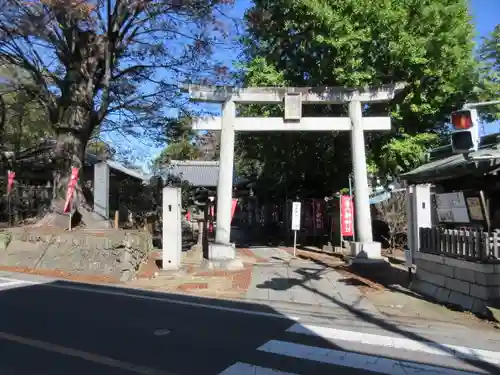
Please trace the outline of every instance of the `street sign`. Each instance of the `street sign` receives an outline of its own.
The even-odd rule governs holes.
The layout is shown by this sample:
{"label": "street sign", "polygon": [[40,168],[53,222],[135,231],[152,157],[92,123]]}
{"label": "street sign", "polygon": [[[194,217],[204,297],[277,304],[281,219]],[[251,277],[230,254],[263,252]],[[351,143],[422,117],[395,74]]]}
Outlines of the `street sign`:
{"label": "street sign", "polygon": [[291,229],[295,231],[300,230],[301,212],[301,203],[299,202],[293,202],[292,209],[292,220]]}
{"label": "street sign", "polygon": [[293,254],[294,258],[296,255],[297,233],[298,230],[300,230],[301,212],[301,202],[293,202],[292,207],[292,222],[291,227],[294,232],[294,237]]}
{"label": "street sign", "polygon": [[354,232],[354,210],[353,206],[352,197],[347,195],[342,195],[341,198],[341,236],[346,237],[353,236]]}

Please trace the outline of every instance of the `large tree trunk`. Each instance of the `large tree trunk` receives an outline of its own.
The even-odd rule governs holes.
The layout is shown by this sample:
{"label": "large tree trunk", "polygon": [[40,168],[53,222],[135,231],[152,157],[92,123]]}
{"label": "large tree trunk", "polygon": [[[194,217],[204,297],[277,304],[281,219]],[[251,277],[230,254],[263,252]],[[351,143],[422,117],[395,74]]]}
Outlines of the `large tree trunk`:
{"label": "large tree trunk", "polygon": [[68,130],[59,132],[54,154],[54,186],[53,195],[50,212],[46,215],[38,222],[38,226],[54,226],[64,228],[69,227],[70,214],[64,212],[68,184],[70,180],[72,168],[79,168],[79,181],[74,191],[72,198],[70,207],[72,214],[72,227],[83,225],[88,228],[93,229],[98,229],[109,228],[109,221],[99,217],[93,213],[93,209],[88,203],[81,184],[85,157],[85,148],[87,141],[86,136]]}
{"label": "large tree trunk", "polygon": [[[68,226],[68,215],[64,213],[64,205],[66,197],[68,183],[71,177],[72,168],[79,168],[79,181],[82,181],[83,170],[86,146],[93,130],[98,124],[100,116],[96,116],[94,105],[94,97],[96,90],[94,78],[103,54],[102,44],[93,33],[82,32],[78,35],[77,44],[73,58],[67,69],[60,97],[57,104],[57,110],[51,120],[57,135],[57,142],[54,155],[55,170],[54,175],[54,193],[51,205],[51,212],[48,216],[40,221],[59,226]],[[88,227],[108,227],[108,223],[92,213],[83,193],[81,184],[78,183],[73,194],[72,205],[74,212],[75,225],[82,221]]]}

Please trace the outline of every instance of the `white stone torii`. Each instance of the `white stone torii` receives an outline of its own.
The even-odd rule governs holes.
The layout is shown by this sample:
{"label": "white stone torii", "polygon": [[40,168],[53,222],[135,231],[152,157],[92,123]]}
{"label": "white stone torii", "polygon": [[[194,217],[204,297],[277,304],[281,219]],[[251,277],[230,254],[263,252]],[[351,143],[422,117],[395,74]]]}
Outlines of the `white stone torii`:
{"label": "white stone torii", "polygon": [[[222,116],[199,119],[193,123],[193,130],[204,130],[221,131],[220,164],[217,192],[217,221],[215,243],[211,244],[209,250],[209,260],[214,267],[230,262],[235,268],[239,265],[235,258],[234,244],[230,244],[231,212],[235,131],[351,131],[351,143],[355,189],[356,225],[358,240],[354,245],[353,250],[360,260],[381,260],[380,243],[373,242],[365,148],[364,131],[383,130],[390,130],[391,122],[389,117],[362,117],[362,103],[371,102],[384,102],[392,100],[396,92],[404,88],[404,82],[370,89],[283,87],[239,88],[224,86],[183,85],[182,91],[189,93],[191,100],[222,104]],[[236,117],[236,103],[247,104],[285,104],[284,117]],[[349,104],[349,117],[302,117],[302,104],[345,104]]]}

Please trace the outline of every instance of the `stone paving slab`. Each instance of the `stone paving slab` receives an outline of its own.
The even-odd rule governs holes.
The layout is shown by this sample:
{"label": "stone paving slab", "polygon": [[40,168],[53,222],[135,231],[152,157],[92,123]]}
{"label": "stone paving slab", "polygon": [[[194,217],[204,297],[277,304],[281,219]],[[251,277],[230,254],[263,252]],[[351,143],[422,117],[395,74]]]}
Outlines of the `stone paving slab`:
{"label": "stone paving slab", "polygon": [[266,260],[266,263],[277,264],[291,261],[293,259],[293,255],[287,250],[282,248],[264,247],[253,247],[249,249],[257,258]]}
{"label": "stone paving slab", "polygon": [[[377,313],[376,309],[360,292],[355,286],[342,283],[343,275],[328,267],[307,264],[303,266],[280,265],[271,267],[254,265],[252,272],[252,282],[244,298],[264,300],[270,303],[279,302],[286,302],[310,305],[312,307],[326,307],[334,309],[343,309],[348,308],[373,313]],[[264,293],[267,289],[269,294]]]}

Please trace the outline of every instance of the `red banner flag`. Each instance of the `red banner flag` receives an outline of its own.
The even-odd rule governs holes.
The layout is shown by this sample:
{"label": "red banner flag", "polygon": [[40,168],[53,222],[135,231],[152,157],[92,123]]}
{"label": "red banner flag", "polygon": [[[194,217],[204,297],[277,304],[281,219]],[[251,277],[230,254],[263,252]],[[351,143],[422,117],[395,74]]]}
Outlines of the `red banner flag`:
{"label": "red banner flag", "polygon": [[13,190],[12,189],[14,182],[16,173],[14,171],[10,171],[9,169],[8,174],[8,180],[7,189],[7,193],[9,193]]}
{"label": "red banner flag", "polygon": [[232,199],[231,217],[231,221],[234,216],[235,211],[237,206],[238,199]]}
{"label": "red banner flag", "polygon": [[341,236],[354,236],[354,210],[352,198],[351,196],[343,195],[341,197],[341,207],[340,205],[341,211]]}
{"label": "red banner flag", "polygon": [[64,212],[69,212],[70,204],[74,190],[76,186],[78,179],[79,168],[72,168],[71,178],[70,179],[68,183],[68,186],[66,199],[64,207]]}

